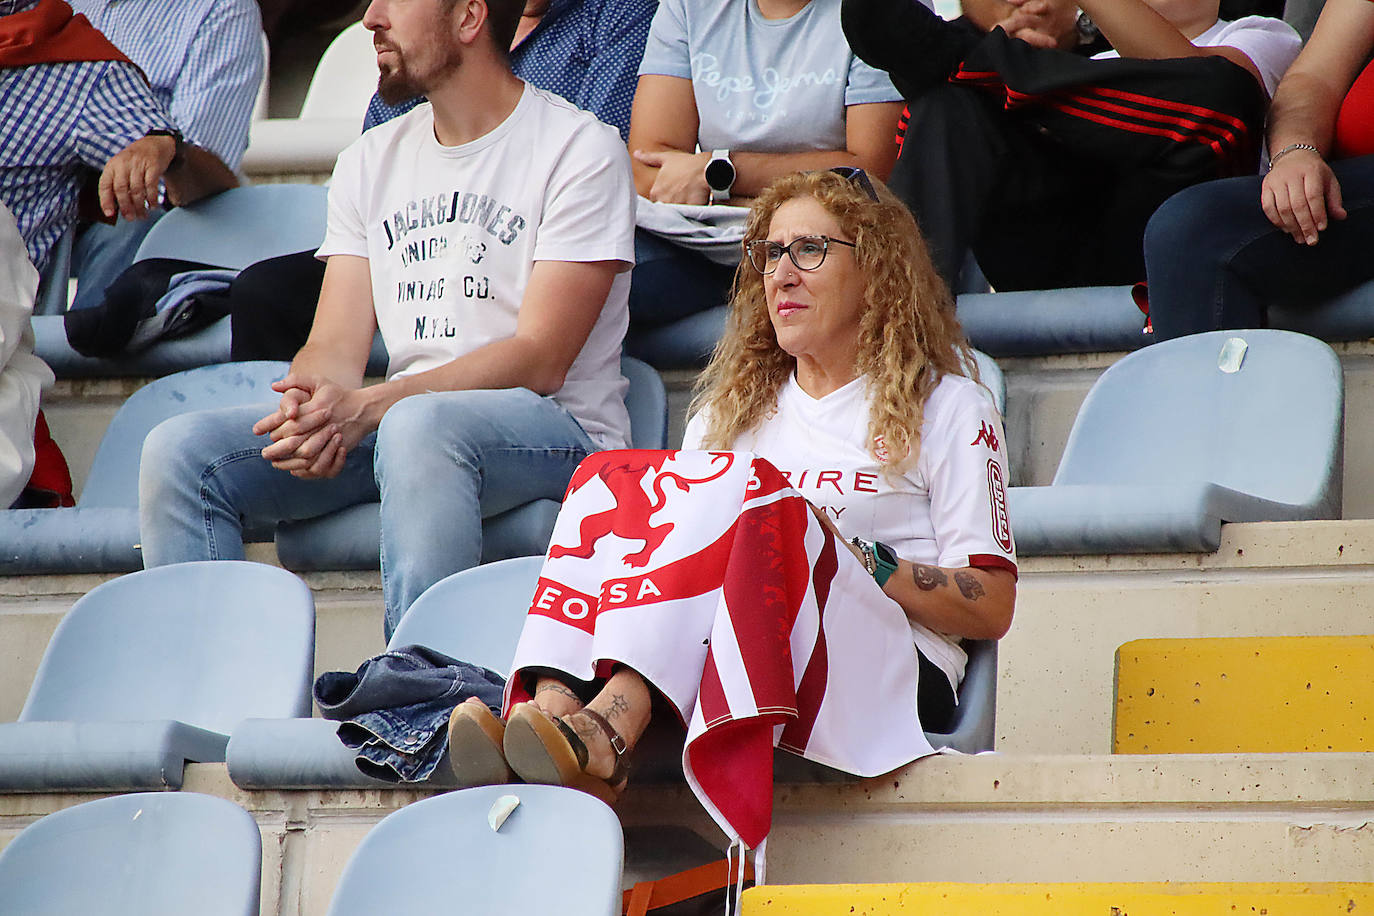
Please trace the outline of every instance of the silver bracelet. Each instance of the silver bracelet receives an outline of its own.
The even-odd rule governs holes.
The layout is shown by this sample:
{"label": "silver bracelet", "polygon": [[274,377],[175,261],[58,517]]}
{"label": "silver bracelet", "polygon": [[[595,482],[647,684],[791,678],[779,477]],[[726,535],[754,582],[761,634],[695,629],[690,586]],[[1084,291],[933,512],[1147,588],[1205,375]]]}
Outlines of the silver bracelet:
{"label": "silver bracelet", "polygon": [[1321,152],[1317,147],[1311,144],[1299,142],[1290,144],[1284,147],[1277,152],[1271,155],[1269,159],[1270,168],[1282,157],[1294,151],[1301,150],[1306,150],[1316,153],[1320,156]]}

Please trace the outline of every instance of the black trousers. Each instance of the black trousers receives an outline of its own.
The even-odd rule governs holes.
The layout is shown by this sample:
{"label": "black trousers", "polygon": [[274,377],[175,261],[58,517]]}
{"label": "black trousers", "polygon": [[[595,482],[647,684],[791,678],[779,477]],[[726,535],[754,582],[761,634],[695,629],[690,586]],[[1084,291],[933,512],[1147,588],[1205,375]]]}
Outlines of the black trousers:
{"label": "black trousers", "polygon": [[244,268],[230,285],[229,302],[232,335],[231,358],[235,360],[271,359],[290,360],[304,344],[309,334],[320,293],[324,271],[324,263],[316,259],[312,250],[261,261]]}
{"label": "black trousers", "polygon": [[952,285],[967,249],[972,248],[987,279],[999,290],[1123,284],[1145,279],[1141,238],[1150,215],[1165,199],[1184,187],[1214,178],[1255,172],[1266,100],[1260,84],[1245,69],[1217,56],[1169,60],[1092,60],[1063,52],[1033,47],[996,29],[975,46],[948,82],[909,101],[909,127],[890,185],[915,213],[942,274]]}

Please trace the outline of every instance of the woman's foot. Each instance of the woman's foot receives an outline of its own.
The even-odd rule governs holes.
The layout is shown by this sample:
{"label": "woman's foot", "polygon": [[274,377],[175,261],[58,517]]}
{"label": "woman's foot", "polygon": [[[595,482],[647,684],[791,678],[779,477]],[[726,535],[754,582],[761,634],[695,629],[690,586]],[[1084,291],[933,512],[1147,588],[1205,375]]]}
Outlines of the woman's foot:
{"label": "woman's foot", "polygon": [[450,718],[448,729],[449,746],[448,757],[455,784],[463,788],[482,785],[504,784],[513,781],[513,774],[504,757],[504,724],[486,705],[476,698],[471,698],[455,708]]}
{"label": "woman's foot", "polygon": [[617,799],[626,781],[625,754],[629,752],[623,738],[594,711],[584,709],[556,719],[532,703],[522,703],[513,708],[508,719],[503,745],[505,758],[516,773],[527,782],[571,787],[587,792],[611,804]]}
{"label": "woman's foot", "polygon": [[626,777],[621,761],[630,750],[623,737],[610,726],[606,719],[587,707],[569,715],[561,716],[562,720],[582,741],[587,751],[587,760],[583,768],[587,774],[622,788]]}
{"label": "woman's foot", "polygon": [[542,677],[537,681],[531,703],[552,717],[562,717],[580,710],[583,704],[579,696],[563,682],[551,677]]}

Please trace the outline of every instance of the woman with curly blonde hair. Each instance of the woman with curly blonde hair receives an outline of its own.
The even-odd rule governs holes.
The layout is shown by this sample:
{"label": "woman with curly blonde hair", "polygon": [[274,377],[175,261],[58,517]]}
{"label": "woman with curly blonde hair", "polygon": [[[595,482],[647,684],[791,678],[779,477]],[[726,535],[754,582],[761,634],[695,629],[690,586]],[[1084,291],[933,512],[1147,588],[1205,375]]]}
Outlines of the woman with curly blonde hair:
{"label": "woman with curly blonde hair", "polygon": [[[749,568],[726,574],[736,584],[808,561],[820,540],[838,546],[821,565],[839,572],[814,588],[814,602],[830,607],[863,607],[847,624],[847,642],[832,631],[828,644],[830,671],[857,669],[865,680],[840,689],[874,690],[846,747],[947,726],[967,659],[960,638],[1000,638],[1011,624],[1017,566],[1006,512],[1007,449],[991,397],[970,374],[971,354],[911,214],[887,189],[855,167],[781,177],[755,200],[735,281],[732,318],[700,385],[683,450],[710,450],[710,461],[747,454],[753,467],[744,503],[773,500],[775,494],[799,507],[805,537],[771,518],[745,552]],[[623,786],[625,753],[639,740],[661,695],[689,720],[688,744],[710,727],[690,690],[674,692],[667,684],[692,683],[709,638],[683,641],[680,617],[663,617],[667,631],[621,615],[604,636],[580,611],[577,630],[533,607],[525,633],[533,645],[550,633],[556,649],[527,653],[523,637],[512,682],[522,699],[501,724],[480,704],[464,704],[454,718],[454,759],[484,760],[497,778],[507,764],[526,781],[555,782],[614,797]],[[564,531],[580,530],[585,545],[605,532],[630,530],[606,523],[624,504],[647,505],[648,469],[669,460],[701,462],[702,452],[601,457],[603,481],[618,473],[633,475],[611,513],[595,507]],[[716,504],[701,494],[712,478],[666,475],[679,483],[688,508],[658,516],[663,534]],[[600,679],[582,680],[568,659],[590,651],[589,660],[615,661],[597,669]],[[545,565],[545,576],[575,550],[556,542]],[[750,632],[775,632],[786,620],[745,625]],[[609,547],[613,577],[621,573],[620,546]],[[729,612],[743,620],[755,613],[748,601]],[[778,651],[771,640],[748,649],[765,655]]]}
{"label": "woman with curly blonde hair", "polygon": [[[799,172],[775,182],[757,199],[746,228],[745,248],[765,238],[775,210],[793,198],[811,196],[826,209],[855,245],[852,257],[864,281],[863,302],[881,305],[864,310],[857,330],[854,372],[869,378],[874,397],[869,427],[875,442],[885,443],[889,452],[903,457],[885,468],[898,470],[917,458],[925,400],[943,375],[968,375],[976,364],[957,322],[948,289],[935,272],[930,257],[909,210],[892,194],[865,177],[862,187],[839,172]],[[766,298],[765,276],[745,258],[737,273],[731,317],[709,364],[699,379],[691,414],[710,406],[710,423],[701,444],[722,448],[763,419],[795,366],[796,359],[780,346]]]}

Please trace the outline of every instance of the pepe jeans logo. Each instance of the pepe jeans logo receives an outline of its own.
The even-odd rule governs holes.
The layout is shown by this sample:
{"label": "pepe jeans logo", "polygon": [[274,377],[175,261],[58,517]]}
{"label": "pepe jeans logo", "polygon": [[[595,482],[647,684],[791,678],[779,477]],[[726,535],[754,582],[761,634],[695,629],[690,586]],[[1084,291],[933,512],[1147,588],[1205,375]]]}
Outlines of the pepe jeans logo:
{"label": "pepe jeans logo", "polygon": [[841,75],[835,68],[828,68],[823,71],[805,71],[788,75],[770,67],[764,69],[757,80],[751,75],[734,76],[723,72],[719,58],[708,52],[701,52],[692,56],[691,67],[696,82],[715,91],[716,101],[725,102],[734,95],[745,95],[755,109],[766,110],[773,108],[779,98],[799,89],[803,91],[819,87],[843,85]]}

